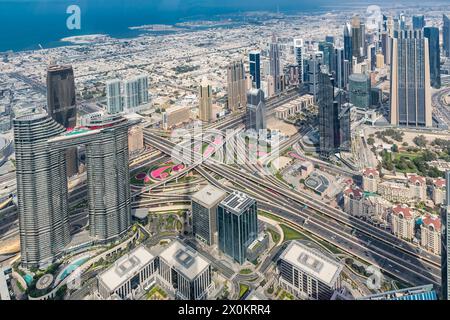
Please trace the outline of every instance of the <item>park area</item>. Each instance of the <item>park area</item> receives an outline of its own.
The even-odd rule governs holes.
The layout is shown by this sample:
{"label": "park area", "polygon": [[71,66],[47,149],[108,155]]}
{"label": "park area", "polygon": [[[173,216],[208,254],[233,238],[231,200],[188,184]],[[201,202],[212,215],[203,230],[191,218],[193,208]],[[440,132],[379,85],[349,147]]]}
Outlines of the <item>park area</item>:
{"label": "park area", "polygon": [[132,174],[131,181],[132,185],[147,185],[163,181],[169,177],[178,173],[186,169],[186,166],[183,164],[175,164],[172,162],[164,162],[164,163],[154,166],[148,169],[145,169],[134,174]]}

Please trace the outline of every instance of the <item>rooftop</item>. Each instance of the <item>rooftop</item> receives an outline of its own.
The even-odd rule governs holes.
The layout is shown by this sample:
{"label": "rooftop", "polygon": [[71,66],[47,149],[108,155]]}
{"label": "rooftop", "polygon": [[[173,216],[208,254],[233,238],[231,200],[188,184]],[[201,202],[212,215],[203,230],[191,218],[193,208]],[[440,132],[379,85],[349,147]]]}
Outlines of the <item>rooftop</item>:
{"label": "rooftop", "polygon": [[164,260],[173,267],[179,272],[189,279],[193,280],[211,264],[193,249],[183,244],[180,241],[176,240],[169,244],[171,245],[159,254],[160,258]]}
{"label": "rooftop", "polygon": [[231,194],[222,201],[220,205],[224,208],[236,214],[240,214],[243,212],[255,202],[254,198],[250,198],[247,194],[240,192],[234,192]]}
{"label": "rooftop", "polygon": [[192,196],[192,200],[197,202],[201,204],[205,207],[209,208],[213,207],[219,203],[225,198],[227,194],[226,192],[211,185],[207,185],[207,186],[197,192],[193,195]]}
{"label": "rooftop", "polygon": [[279,258],[288,262],[297,268],[308,274],[312,277],[332,287],[336,282],[343,268],[343,265],[315,249],[309,247],[297,241],[292,241]]}
{"label": "rooftop", "polygon": [[404,218],[409,219],[413,218],[413,213],[411,209],[408,206],[404,205],[395,205],[392,210],[393,214],[398,215],[400,215],[401,214]]}
{"label": "rooftop", "polygon": [[440,231],[441,229],[441,219],[437,216],[433,216],[429,214],[425,214],[427,215],[422,219],[423,224],[426,226],[433,226],[433,229],[436,231]]}
{"label": "rooftop", "polygon": [[367,177],[372,176],[378,176],[379,174],[378,170],[377,170],[373,168],[366,168],[365,170],[364,168],[363,175]]}
{"label": "rooftop", "polygon": [[112,266],[103,273],[99,275],[99,279],[112,291],[113,291],[121,285],[142,268],[150,262],[155,258],[145,247],[141,246],[127,254],[116,261],[113,266]]}

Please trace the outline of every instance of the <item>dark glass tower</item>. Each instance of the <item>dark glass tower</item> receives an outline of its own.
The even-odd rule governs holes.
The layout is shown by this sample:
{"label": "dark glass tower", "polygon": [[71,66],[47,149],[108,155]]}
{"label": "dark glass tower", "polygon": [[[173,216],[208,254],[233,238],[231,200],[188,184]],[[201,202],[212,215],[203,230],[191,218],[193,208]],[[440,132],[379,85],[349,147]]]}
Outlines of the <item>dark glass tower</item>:
{"label": "dark glass tower", "polygon": [[[47,112],[55,121],[65,127],[66,129],[75,127],[77,114],[76,103],[76,97],[74,77],[74,73],[71,66],[51,65],[47,71]],[[69,177],[75,175],[78,171],[78,163],[77,148],[66,150],[67,164],[67,174]]]}
{"label": "dark glass tower", "polygon": [[340,145],[340,131],[339,118],[340,106],[334,94],[335,82],[334,78],[328,71],[326,67],[321,70],[319,77],[319,91],[318,95],[319,117],[320,151],[320,157],[327,158],[338,150]]}
{"label": "dark glass tower", "polygon": [[261,81],[260,60],[260,52],[258,51],[251,51],[249,54],[249,60],[250,74],[252,78],[252,86],[257,89],[261,89]]}
{"label": "dark glass tower", "polygon": [[424,35],[428,40],[429,53],[430,75],[430,81],[433,88],[439,89],[441,86],[441,81],[440,72],[441,74],[440,65],[440,54],[439,33],[439,29],[436,27],[424,27]]}
{"label": "dark glass tower", "polygon": [[257,237],[258,228],[257,217],[257,202],[244,193],[235,192],[223,200],[219,205],[217,215],[219,250],[223,252],[237,262],[241,264],[245,262],[247,255],[247,248]]}
{"label": "dark glass tower", "polygon": [[415,30],[419,30],[425,27],[425,19],[424,15],[416,15],[412,17],[412,22],[414,31]]}
{"label": "dark glass tower", "polygon": [[443,17],[443,47],[444,53],[446,57],[450,57],[450,20],[448,16],[444,14]]}

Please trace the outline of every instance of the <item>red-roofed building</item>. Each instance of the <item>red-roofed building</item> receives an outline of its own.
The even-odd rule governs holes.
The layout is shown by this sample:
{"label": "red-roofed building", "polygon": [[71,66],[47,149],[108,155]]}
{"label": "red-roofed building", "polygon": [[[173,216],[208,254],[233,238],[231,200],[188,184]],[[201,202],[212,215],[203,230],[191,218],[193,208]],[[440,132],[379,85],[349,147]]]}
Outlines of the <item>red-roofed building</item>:
{"label": "red-roofed building", "polygon": [[421,245],[427,250],[435,254],[440,255],[441,253],[441,221],[440,217],[431,215],[432,214],[426,214],[422,220],[423,224],[421,226]]}
{"label": "red-roofed building", "polygon": [[345,190],[343,194],[344,202],[344,211],[349,214],[353,216],[360,216],[364,215],[363,204],[364,197],[363,192],[360,188],[356,187],[350,187]]}
{"label": "red-roofed building", "polygon": [[433,181],[432,198],[432,199],[435,205],[440,205],[445,203],[446,189],[446,180],[441,178],[439,178]]}
{"label": "red-roofed building", "polygon": [[379,172],[376,169],[372,168],[365,168],[363,172],[363,190],[367,192],[376,193],[377,191],[379,178],[380,178]]}
{"label": "red-roofed building", "polygon": [[423,177],[416,175],[410,175],[408,178],[408,184],[410,189],[411,195],[412,198],[415,199],[419,201],[425,201],[426,199],[426,179]]}
{"label": "red-roofed building", "polygon": [[397,205],[392,208],[391,215],[391,229],[393,234],[400,238],[411,241],[414,237],[414,232],[415,214],[412,209],[405,205]]}

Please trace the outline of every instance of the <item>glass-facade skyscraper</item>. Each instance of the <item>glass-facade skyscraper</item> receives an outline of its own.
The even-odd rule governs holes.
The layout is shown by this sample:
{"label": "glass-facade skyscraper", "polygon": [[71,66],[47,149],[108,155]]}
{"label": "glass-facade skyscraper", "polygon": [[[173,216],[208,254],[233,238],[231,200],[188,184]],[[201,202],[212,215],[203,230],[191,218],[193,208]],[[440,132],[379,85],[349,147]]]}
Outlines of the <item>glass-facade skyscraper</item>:
{"label": "glass-facade skyscraper", "polygon": [[353,74],[349,76],[349,100],[351,104],[358,108],[367,109],[371,106],[371,85],[370,78],[365,74]]}
{"label": "glass-facade skyscraper", "polygon": [[257,202],[244,193],[235,192],[226,198],[219,204],[217,214],[217,224],[218,232],[219,250],[240,264],[244,263],[247,257],[247,251],[248,247],[257,237],[258,230],[257,213]]}
{"label": "glass-facade skyscraper", "polygon": [[260,56],[260,52],[258,51],[251,51],[249,54],[249,68],[250,74],[252,78],[252,84],[253,88],[260,89],[261,87],[261,71]]}
{"label": "glass-facade skyscraper", "polygon": [[425,27],[425,19],[424,15],[415,15],[412,17],[412,21],[413,29],[415,30],[419,30]]}
{"label": "glass-facade skyscraper", "polygon": [[444,14],[443,17],[443,47],[444,53],[446,57],[450,57],[450,20],[448,16]]}
{"label": "glass-facade skyscraper", "polygon": [[247,94],[246,125],[246,129],[256,130],[257,133],[260,130],[266,129],[267,125],[266,124],[266,113],[264,93],[261,89],[251,89]]}
{"label": "glass-facade skyscraper", "polygon": [[413,30],[408,28],[398,32],[397,36],[393,38],[391,74],[391,98],[390,121],[392,125],[420,127],[432,127],[432,114],[430,80],[429,54],[428,39],[423,36],[423,30]]}
{"label": "glass-facade skyscraper", "polygon": [[439,89],[441,86],[440,54],[439,33],[439,28],[435,27],[424,27],[424,35],[428,40],[429,53],[430,75],[430,81],[433,88]]}

